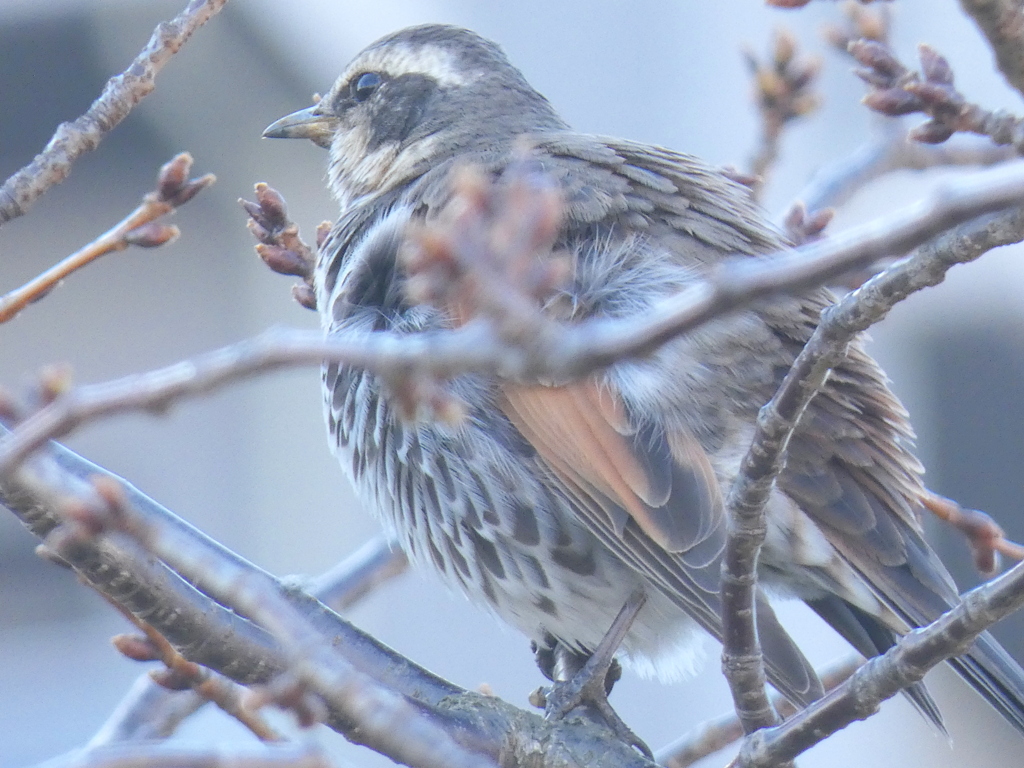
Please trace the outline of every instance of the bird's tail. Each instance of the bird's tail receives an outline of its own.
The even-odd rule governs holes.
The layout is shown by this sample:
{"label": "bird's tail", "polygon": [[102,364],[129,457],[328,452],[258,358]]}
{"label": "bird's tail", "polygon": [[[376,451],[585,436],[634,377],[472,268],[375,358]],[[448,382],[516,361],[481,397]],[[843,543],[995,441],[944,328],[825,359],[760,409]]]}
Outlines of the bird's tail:
{"label": "bird's tail", "polygon": [[977,638],[974,645],[966,655],[950,659],[950,663],[959,674],[1012,725],[1024,735],[1024,670],[989,633],[985,632]]}

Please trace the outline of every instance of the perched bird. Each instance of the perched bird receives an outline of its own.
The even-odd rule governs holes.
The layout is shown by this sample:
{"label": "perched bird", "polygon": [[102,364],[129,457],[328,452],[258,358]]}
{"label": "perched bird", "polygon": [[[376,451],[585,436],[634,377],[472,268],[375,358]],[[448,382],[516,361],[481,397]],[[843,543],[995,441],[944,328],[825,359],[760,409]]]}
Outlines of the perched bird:
{"label": "perched bird", "polygon": [[[665,345],[647,358],[620,362],[582,382],[523,385],[465,374],[449,384],[467,410],[460,423],[408,422],[375,375],[333,362],[323,370],[326,416],[333,447],[362,498],[395,533],[412,559],[425,563],[535,641],[549,676],[564,661],[592,653],[632,594],[647,598],[621,642],[620,654],[641,672],[672,680],[685,670],[697,626],[720,639],[719,564],[725,535],[723,500],[750,440],[758,408],[769,399],[833,296],[823,288],[798,298],[779,298],[720,318]],[[341,207],[340,218],[323,244],[315,272],[316,301],[327,335],[383,329],[411,334],[453,326],[451,313],[409,301],[399,253],[408,222],[434,220],[452,196],[453,172],[469,162],[500,181],[526,142],[533,163],[555,181],[565,205],[556,247],[572,256],[571,276],[559,292],[565,321],[641,315],[659,300],[684,289],[726,257],[758,257],[787,247],[740,185],[703,161],[661,147],[574,132],[493,43],[463,28],[428,24],[394,32],[359,53],[322,100],[269,126],[264,136],[308,138],[329,151],[328,182]],[[759,568],[763,585],[803,600],[863,654],[876,656],[911,628],[928,623],[959,601],[947,571],[921,535],[924,488],[908,419],[877,364],[856,342],[807,410],[789,446],[786,464],[767,508],[769,529]],[[987,633],[953,665],[1007,720],[1024,733],[1024,672]],[[761,596],[756,614],[770,682],[790,700],[804,705],[823,693],[813,670]],[[907,694],[940,729],[941,715],[922,684]]]}

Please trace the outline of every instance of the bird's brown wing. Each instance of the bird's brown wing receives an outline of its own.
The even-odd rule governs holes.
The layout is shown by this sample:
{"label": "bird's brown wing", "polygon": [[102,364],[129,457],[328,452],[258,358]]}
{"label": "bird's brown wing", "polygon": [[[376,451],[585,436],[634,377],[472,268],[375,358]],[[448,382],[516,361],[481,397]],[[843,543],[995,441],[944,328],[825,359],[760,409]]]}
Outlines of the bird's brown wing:
{"label": "bird's brown wing", "polygon": [[[618,395],[611,389],[592,380],[558,387],[503,384],[499,404],[507,416],[536,451],[551,480],[570,499],[581,522],[625,562],[652,581],[716,638],[721,638],[719,591],[720,561],[725,532],[720,490],[708,457],[692,435],[667,435],[632,423]],[[821,686],[812,668],[778,622],[768,603],[759,597],[758,624],[770,681],[792,701],[805,703],[821,696]]]}
{"label": "bird's brown wing", "polygon": [[[779,479],[779,487],[819,525],[836,548],[849,560],[883,601],[913,626],[930,618],[940,603],[948,606],[956,597],[956,588],[945,569],[921,536],[920,499],[925,491],[921,481],[922,467],[913,452],[913,434],[905,409],[889,389],[881,369],[856,341],[807,409],[789,445],[786,466]],[[765,312],[765,318],[794,356],[810,334],[830,296],[820,293],[801,299],[797,311],[784,312],[778,307]]]}
{"label": "bird's brown wing", "polygon": [[[913,436],[905,410],[888,388],[883,372],[856,341],[807,409],[788,447],[786,466],[778,481],[779,488],[806,512],[877,597],[900,620],[902,627],[859,612],[854,619],[876,639],[880,628],[902,634],[907,628],[927,625],[959,601],[957,589],[945,567],[923,537],[919,517],[922,507],[921,466],[912,452]],[[1018,730],[1024,732],[1024,671],[988,633],[984,633],[966,655],[950,660],[955,669]],[[766,317],[795,353],[810,335],[819,311],[829,297],[822,293],[801,299],[804,312],[770,315]],[[907,693],[924,714],[942,728],[939,712],[921,685]],[[843,625],[832,622],[834,627],[854,642]],[[853,603],[849,595],[836,595]],[[883,641],[877,652],[887,650]]]}
{"label": "bird's brown wing", "polygon": [[[732,255],[749,255],[769,253],[784,247],[784,239],[766,223],[764,216],[751,199],[749,189],[727,178],[719,169],[695,157],[656,146],[607,137],[560,132],[536,136],[537,151],[551,159],[543,168],[559,181],[565,202],[567,219],[574,224],[615,224],[660,235],[672,232],[693,240],[686,249],[687,256],[707,263]],[[693,249],[693,243],[704,245],[707,249]]]}
{"label": "bird's brown wing", "polygon": [[[506,414],[556,473],[577,488],[586,490],[589,500],[598,502],[606,525],[621,537],[629,520],[664,550],[684,556],[721,528],[722,504],[718,484],[708,457],[692,436],[681,435],[670,441],[640,434],[628,419],[621,401],[615,393],[591,380],[559,387],[506,385],[503,389]],[[701,568],[707,563],[698,561],[690,565]]]}
{"label": "bird's brown wing", "polygon": [[[859,618],[883,645],[885,633],[929,623],[957,601],[956,588],[943,565],[923,538],[920,525],[921,468],[912,451],[913,437],[905,411],[890,390],[878,365],[855,343],[806,411],[788,449],[786,466],[777,484],[823,532],[845,562],[891,612],[885,620],[865,613]],[[562,184],[569,227],[614,227],[648,233],[664,247],[678,252],[681,266],[698,271],[732,255],[762,256],[785,247],[784,239],[768,225],[745,189],[699,159],[657,147],[615,139],[562,133],[539,138],[538,146],[552,157],[547,168]],[[1018,728],[1024,731],[1024,671],[987,635],[982,636],[970,655],[952,661],[962,675]],[[776,386],[818,322],[821,310],[835,300],[830,292],[821,289],[799,298],[777,300],[757,311],[782,344]],[[922,689],[910,694],[927,715],[938,721],[937,711]],[[832,583],[838,599],[855,604],[855,593],[843,589],[843,577],[837,576]],[[747,394],[765,400],[774,392],[770,381],[763,392]],[[751,420],[761,402],[751,403]]]}
{"label": "bird's brown wing", "polygon": [[[888,389],[882,371],[855,343],[848,358],[839,365],[808,409],[789,448],[787,466],[778,484],[823,530],[875,590],[884,594],[897,576],[887,569],[907,567],[930,592],[949,600],[956,592],[944,568],[921,538],[918,517],[921,467],[912,452],[913,435],[904,409]],[[784,247],[784,240],[767,225],[745,189],[699,159],[663,148],[610,138],[561,133],[538,139],[538,146],[553,157],[548,169],[561,180],[570,225],[612,221],[650,233],[672,248],[672,236],[686,237],[684,258],[701,266],[734,255],[762,255]],[[822,289],[800,298],[782,299],[758,311],[779,341],[776,385],[816,326],[821,310],[834,300],[830,292]],[[894,606],[901,616],[924,618],[928,601],[922,596],[917,605]],[[752,393],[751,414],[773,393],[773,384],[767,381],[763,392]]]}

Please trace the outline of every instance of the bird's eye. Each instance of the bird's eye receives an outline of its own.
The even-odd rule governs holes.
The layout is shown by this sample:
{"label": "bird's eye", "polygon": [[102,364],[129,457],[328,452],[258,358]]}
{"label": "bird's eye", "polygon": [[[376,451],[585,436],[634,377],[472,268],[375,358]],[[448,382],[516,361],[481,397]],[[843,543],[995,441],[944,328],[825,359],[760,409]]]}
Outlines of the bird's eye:
{"label": "bird's eye", "polygon": [[380,75],[374,72],[367,72],[362,74],[352,82],[351,91],[353,98],[358,102],[363,102],[370,98],[375,91],[382,83],[382,79]]}

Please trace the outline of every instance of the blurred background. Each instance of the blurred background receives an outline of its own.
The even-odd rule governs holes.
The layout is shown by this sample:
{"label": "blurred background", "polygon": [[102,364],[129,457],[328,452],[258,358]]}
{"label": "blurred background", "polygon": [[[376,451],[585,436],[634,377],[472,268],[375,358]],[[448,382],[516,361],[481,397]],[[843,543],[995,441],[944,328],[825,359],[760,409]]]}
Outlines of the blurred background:
{"label": "blurred background", "polygon": [[[196,173],[216,172],[219,183],[176,215],[183,236],[171,247],[107,256],[0,329],[0,386],[18,388],[46,363],[68,362],[83,383],[157,367],[251,335],[273,324],[315,328],[316,317],[290,300],[289,280],[272,274],[255,258],[236,199],[262,180],[282,191],[309,240],[318,221],[337,215],[323,185],[325,153],[309,143],[261,141],[261,129],[327,89],[355,51],[394,28],[430,21],[458,23],[496,40],[577,129],[658,143],[744,169],[758,141],[759,126],[741,48],[767,53],[773,29],[783,24],[824,61],[822,110],[786,131],[781,160],[764,201],[776,218],[816,170],[867,141],[873,128],[848,59],[828,51],[819,30],[842,17],[840,3],[815,3],[800,12],[772,11],[756,0],[701,3],[666,0],[479,3],[466,0],[233,0],[164,70],[152,95],[29,214],[0,228],[0,292],[15,287],[118,221],[151,188],[157,168],[179,150],[193,152]],[[258,564],[279,574],[322,572],[377,532],[376,523],[356,504],[326,447],[316,369],[274,374],[177,407],[163,418],[121,417],[83,429],[67,441],[72,448],[112,470]],[[1024,448],[1023,268],[1015,249],[1003,249],[952,272],[945,284],[903,304],[873,333],[872,352],[882,361],[913,415],[932,488],[993,514],[1017,539],[1024,537],[1021,515]],[[107,638],[127,627],[101,600],[67,573],[34,557],[35,540],[6,512],[0,515],[0,768],[27,766],[85,743],[141,669],[116,655]],[[2,0],[0,9],[0,177],[31,161],[60,121],[75,118],[144,45],[156,23],[180,12],[184,0]],[[408,574],[381,589],[351,613],[354,622],[428,668],[468,688],[484,683],[520,707],[540,680],[525,640],[425,574]],[[1022,741],[950,673],[940,669],[929,678],[947,718],[954,745],[934,733],[901,699],[801,757],[800,766],[959,765],[1019,766]],[[951,0],[894,2],[894,46],[908,65],[918,42],[927,41],[950,58],[961,90],[988,107],[1021,108],[994,68],[980,36]],[[621,714],[655,749],[731,705],[711,647],[704,672],[687,684],[668,687],[626,676],[611,699]],[[912,202],[939,174],[899,173],[864,189],[840,211],[834,230]],[[843,643],[801,606],[785,605],[783,618],[816,663],[845,654]],[[230,721],[210,710],[188,722],[179,739],[218,744],[250,738]],[[336,751],[339,765],[383,765],[386,761],[320,728],[309,736]],[[975,579],[958,536],[936,529],[935,540],[965,588]],[[1020,620],[997,631],[1019,659],[1024,652]]]}

